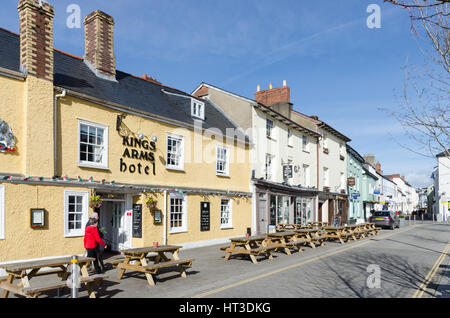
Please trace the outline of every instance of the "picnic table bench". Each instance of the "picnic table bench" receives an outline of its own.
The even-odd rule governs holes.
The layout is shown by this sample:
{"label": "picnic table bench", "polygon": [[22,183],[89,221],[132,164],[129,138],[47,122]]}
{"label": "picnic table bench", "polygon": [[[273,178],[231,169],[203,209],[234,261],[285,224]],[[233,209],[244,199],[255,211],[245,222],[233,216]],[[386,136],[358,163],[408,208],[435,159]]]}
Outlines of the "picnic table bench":
{"label": "picnic table bench", "polygon": [[337,227],[325,227],[325,234],[328,240],[338,239],[339,240],[341,244],[343,244],[349,240],[352,235],[345,226],[339,226]]}
{"label": "picnic table bench", "polygon": [[231,245],[223,248],[226,252],[225,261],[228,261],[232,254],[237,254],[248,255],[253,263],[256,264],[258,263],[256,256],[259,256],[263,254],[270,259],[274,259],[270,252],[277,249],[281,246],[276,245],[268,246],[267,236],[263,235],[258,236],[254,236],[233,238],[230,239]]}
{"label": "picnic table bench", "polygon": [[[49,259],[34,261],[29,261],[17,263],[12,263],[0,265],[0,267],[6,271],[7,275],[0,280],[0,289],[3,289],[2,298],[7,298],[10,292],[29,298],[36,298],[44,291],[59,289],[67,286],[66,282],[70,274],[71,257],[60,257],[62,258]],[[87,257],[79,257],[78,261],[81,271],[81,283],[86,286],[90,298],[96,298],[92,285],[97,285],[109,276],[104,275],[97,275],[89,276],[87,269],[88,264],[95,259]],[[47,281],[39,285],[33,281],[33,285],[29,282],[35,277],[44,276],[57,274],[62,280],[57,282],[51,281]],[[15,285],[14,280],[21,280]],[[45,268],[50,268],[50,270],[42,270]]]}
{"label": "picnic table bench", "polygon": [[[144,273],[150,286],[155,286],[155,281],[152,275],[157,275],[160,269],[174,267],[176,266],[182,278],[187,278],[185,270],[186,267],[191,267],[194,259],[180,259],[178,255],[181,248],[181,246],[169,246],[149,247],[122,250],[123,257],[117,257],[108,262],[120,270],[117,276],[117,280],[121,280],[126,270],[136,271]],[[171,253],[173,258],[169,258],[165,253]],[[148,255],[151,253],[155,253],[157,255]],[[153,262],[153,264],[149,264],[149,262]]]}
{"label": "picnic table bench", "polygon": [[295,231],[298,235],[298,239],[302,239],[306,241],[312,248],[316,248],[316,244],[319,244],[319,246],[324,246],[324,241],[326,240],[326,236],[322,235],[322,230],[318,228],[308,228],[306,229],[300,229]]}
{"label": "picnic table bench", "polygon": [[297,249],[298,252],[303,252],[301,246],[306,244],[308,241],[302,238],[299,238],[297,233],[294,231],[287,231],[283,232],[272,233],[267,235],[268,239],[268,246],[276,246],[279,248],[283,248],[287,255],[291,255],[290,249]]}

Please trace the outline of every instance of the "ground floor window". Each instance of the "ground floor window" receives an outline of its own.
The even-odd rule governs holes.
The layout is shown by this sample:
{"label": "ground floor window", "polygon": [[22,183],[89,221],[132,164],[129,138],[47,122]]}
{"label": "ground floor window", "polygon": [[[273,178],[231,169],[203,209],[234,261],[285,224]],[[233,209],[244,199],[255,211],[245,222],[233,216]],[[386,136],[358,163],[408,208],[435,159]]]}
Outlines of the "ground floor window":
{"label": "ground floor window", "polygon": [[173,233],[187,231],[186,208],[186,197],[182,195],[176,194],[170,194],[170,204],[169,208],[170,216],[170,232]]}
{"label": "ground floor window", "polygon": [[232,227],[232,200],[230,199],[222,199],[221,202],[221,212],[220,216],[221,220],[221,228],[228,228]]}
{"label": "ground floor window", "polygon": [[83,236],[84,234],[85,223],[87,222],[88,212],[88,192],[80,191],[65,191],[65,231],[65,236]]}
{"label": "ground floor window", "polygon": [[295,224],[301,224],[303,225],[309,222],[313,222],[313,206],[314,200],[311,198],[296,198],[295,213]]}
{"label": "ground floor window", "polygon": [[5,238],[5,187],[1,185],[0,186],[0,240],[4,240]]}

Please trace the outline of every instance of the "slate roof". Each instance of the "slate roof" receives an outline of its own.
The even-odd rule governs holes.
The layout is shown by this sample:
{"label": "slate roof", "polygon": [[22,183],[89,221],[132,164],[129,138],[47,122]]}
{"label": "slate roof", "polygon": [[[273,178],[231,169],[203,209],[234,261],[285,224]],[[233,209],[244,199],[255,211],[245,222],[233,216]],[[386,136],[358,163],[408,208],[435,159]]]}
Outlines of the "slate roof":
{"label": "slate roof", "polygon": [[[116,82],[97,77],[89,68],[82,59],[54,49],[54,86],[63,88],[92,97],[118,104],[142,112],[174,120],[194,126],[194,119],[191,115],[191,98],[196,98],[188,93],[162,85],[157,84],[120,71],[116,72]],[[0,67],[14,71],[20,72],[20,50],[19,35],[0,28]],[[205,119],[202,127],[206,129],[211,128],[217,128],[225,135],[227,128],[239,128],[233,122],[212,104],[205,100],[201,100],[205,105]],[[249,137],[240,132],[237,138],[242,141],[249,141]],[[163,93],[168,92],[173,94]],[[171,95],[176,94],[181,96]]]}

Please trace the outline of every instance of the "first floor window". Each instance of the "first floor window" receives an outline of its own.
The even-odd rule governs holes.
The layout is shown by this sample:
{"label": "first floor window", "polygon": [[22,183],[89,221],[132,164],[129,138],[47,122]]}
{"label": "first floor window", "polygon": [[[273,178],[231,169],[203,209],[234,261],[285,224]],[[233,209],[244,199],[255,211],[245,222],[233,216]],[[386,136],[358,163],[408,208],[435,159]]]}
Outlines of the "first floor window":
{"label": "first floor window", "polygon": [[272,120],[268,119],[266,119],[266,133],[267,137],[272,137],[272,131],[274,127],[274,122]]}
{"label": "first floor window", "polygon": [[218,146],[217,149],[217,164],[216,171],[218,175],[223,175],[228,176],[229,174],[229,166],[228,153],[228,149],[224,147]]}
{"label": "first floor window", "polygon": [[272,156],[270,154],[266,154],[265,172],[265,179],[267,180],[271,180],[272,176]]}
{"label": "first floor window", "polygon": [[303,134],[302,139],[302,150],[307,152],[309,151],[308,146],[308,141],[307,136],[304,136]]}
{"label": "first floor window", "polygon": [[309,166],[307,165],[303,165],[302,168],[302,185],[305,187],[309,187],[309,177],[310,179],[309,172]]}
{"label": "first floor window", "polygon": [[185,231],[187,230],[186,217],[186,200],[184,196],[176,194],[170,194],[170,205],[169,209],[170,213],[170,232],[173,233]]}
{"label": "first floor window", "polygon": [[178,169],[184,169],[184,155],[183,157],[184,147],[183,142],[184,138],[181,136],[171,135],[171,134],[167,136],[167,168]]}
{"label": "first floor window", "polygon": [[87,221],[88,209],[88,192],[65,191],[65,236],[84,236],[85,222]]}
{"label": "first floor window", "polygon": [[4,240],[5,238],[5,225],[4,227],[5,221],[5,187],[1,185],[0,186],[0,240]]}
{"label": "first floor window", "polygon": [[232,227],[232,200],[230,199],[222,199],[221,202],[221,215],[220,213],[221,221],[221,228],[228,228]]}
{"label": "first floor window", "polygon": [[85,165],[96,168],[108,168],[108,127],[103,125],[79,120],[79,165]]}

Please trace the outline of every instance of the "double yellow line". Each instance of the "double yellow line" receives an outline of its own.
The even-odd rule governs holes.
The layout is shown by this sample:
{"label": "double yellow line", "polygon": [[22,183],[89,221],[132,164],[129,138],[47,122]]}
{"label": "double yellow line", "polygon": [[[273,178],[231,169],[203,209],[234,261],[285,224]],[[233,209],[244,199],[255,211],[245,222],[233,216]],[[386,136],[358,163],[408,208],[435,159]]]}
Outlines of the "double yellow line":
{"label": "double yellow line", "polygon": [[438,269],[444,260],[447,255],[447,254],[450,249],[450,242],[449,242],[442,252],[441,254],[428,274],[425,279],[416,291],[412,297],[413,298],[421,298],[430,283],[435,275]]}

